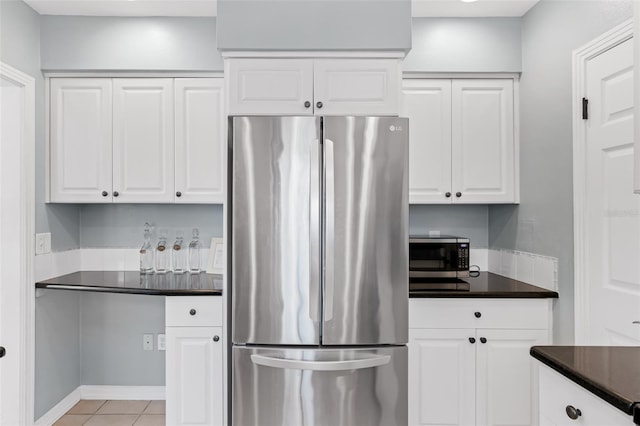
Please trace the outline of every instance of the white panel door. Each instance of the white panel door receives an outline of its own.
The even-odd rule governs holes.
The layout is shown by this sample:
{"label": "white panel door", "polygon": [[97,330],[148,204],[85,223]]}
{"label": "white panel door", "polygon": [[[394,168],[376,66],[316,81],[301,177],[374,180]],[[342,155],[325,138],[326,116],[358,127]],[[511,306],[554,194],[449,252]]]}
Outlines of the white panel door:
{"label": "white panel door", "polygon": [[67,202],[90,203],[111,202],[112,192],[112,84],[111,79],[90,78],[51,78],[50,83],[50,198],[52,202]]}
{"label": "white panel door", "polygon": [[454,203],[515,203],[515,155],[513,81],[509,79],[480,80],[453,80],[452,87],[452,149],[453,157],[452,190]]}
{"label": "white panel door", "polygon": [[174,202],[174,102],[173,79],[114,79],[113,134],[113,201],[123,203],[161,203]]}
{"label": "white panel door", "polygon": [[323,59],[314,61],[314,106],[316,115],[397,115],[399,111],[400,84],[401,78],[398,60],[388,59]]}
{"label": "white panel door", "polygon": [[409,391],[409,425],[431,425],[435,426],[452,425],[475,425],[475,358],[477,342],[473,344],[469,339],[475,339],[475,329],[409,329],[409,377],[408,381]]}
{"label": "white panel door", "polygon": [[538,400],[538,373],[535,362],[529,355],[530,346],[548,344],[548,330],[519,330],[479,329],[475,333],[477,338],[476,391],[477,400],[476,413],[476,425],[502,426],[531,425],[537,424]]}
{"label": "white panel door", "polygon": [[[223,425],[223,372],[222,353],[224,345],[222,327],[166,327],[166,425]],[[216,335],[220,340],[214,341]]]}
{"label": "white panel door", "polygon": [[405,79],[403,83],[403,95],[401,115],[409,118],[409,204],[451,204],[451,80],[421,79]]}
{"label": "white panel door", "polygon": [[587,123],[586,158],[586,217],[585,224],[587,255],[587,273],[590,315],[589,344],[618,345],[640,345],[640,324],[633,323],[640,320],[640,207],[640,198],[633,193],[633,169],[634,157],[633,134],[633,40],[628,40],[589,61],[587,65],[587,97],[589,101],[589,119]]}
{"label": "white panel door", "polygon": [[309,59],[228,59],[226,74],[229,79],[228,109],[230,115],[313,115],[313,61]]}
{"label": "white panel door", "polygon": [[175,130],[176,134],[175,145],[175,201],[179,203],[223,203],[225,198],[226,154],[226,116],[224,110],[224,80],[220,78],[195,78],[193,79],[175,79],[175,86]]}

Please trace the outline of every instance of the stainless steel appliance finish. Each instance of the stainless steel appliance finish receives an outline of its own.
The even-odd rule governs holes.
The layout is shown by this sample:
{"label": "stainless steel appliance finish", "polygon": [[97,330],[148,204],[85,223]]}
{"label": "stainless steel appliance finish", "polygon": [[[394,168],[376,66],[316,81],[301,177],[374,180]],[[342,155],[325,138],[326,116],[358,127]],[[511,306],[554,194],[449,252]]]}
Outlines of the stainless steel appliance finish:
{"label": "stainless steel appliance finish", "polygon": [[359,426],[407,425],[407,346],[366,349],[288,349],[265,347],[256,348],[236,346],[233,350],[233,364],[234,374],[232,416],[233,423],[238,425],[287,426],[311,425],[320,426],[336,426],[340,425]]}
{"label": "stainless steel appliance finish", "polygon": [[407,120],[393,117],[326,117],[324,121],[324,187],[325,197],[324,220],[325,227],[324,264],[323,322],[322,343],[328,345],[405,344],[408,338],[408,169]]}
{"label": "stainless steel appliance finish", "polygon": [[232,182],[233,199],[232,246],[232,330],[234,343],[289,345],[320,344],[319,318],[320,288],[319,264],[320,214],[319,198],[320,184],[320,141],[320,119],[313,117],[239,117],[234,119],[233,173]]}
{"label": "stainless steel appliance finish", "polygon": [[409,277],[411,280],[422,279],[431,279],[442,278],[451,279],[468,278],[470,275],[469,266],[470,268],[469,255],[470,240],[466,238],[444,235],[438,237],[413,235],[409,237]]}
{"label": "stainless steel appliance finish", "polygon": [[408,119],[389,117],[233,117],[230,168],[231,241],[229,253],[231,263],[232,373],[232,423],[236,425],[407,425],[406,405],[408,318]]}

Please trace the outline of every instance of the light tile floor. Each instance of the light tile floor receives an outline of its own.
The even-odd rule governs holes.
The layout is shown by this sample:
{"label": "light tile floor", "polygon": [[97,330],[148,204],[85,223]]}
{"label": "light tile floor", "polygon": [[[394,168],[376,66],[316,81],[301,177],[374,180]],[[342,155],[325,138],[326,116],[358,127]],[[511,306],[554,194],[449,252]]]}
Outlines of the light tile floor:
{"label": "light tile floor", "polygon": [[81,400],[53,425],[56,426],[78,426],[82,425],[91,426],[165,426],[165,401],[153,401],[97,400]]}

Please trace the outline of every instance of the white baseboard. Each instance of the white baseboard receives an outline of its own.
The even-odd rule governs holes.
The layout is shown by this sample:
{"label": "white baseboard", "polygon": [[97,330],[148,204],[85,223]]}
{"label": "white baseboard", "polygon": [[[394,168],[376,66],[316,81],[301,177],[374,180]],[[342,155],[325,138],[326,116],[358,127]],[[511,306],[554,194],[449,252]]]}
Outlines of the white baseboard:
{"label": "white baseboard", "polygon": [[165,386],[107,386],[83,385],[78,388],[80,395],[80,399],[115,400],[166,400],[166,395]]}
{"label": "white baseboard", "polygon": [[46,413],[38,419],[35,423],[36,426],[51,426],[58,420],[76,404],[81,398],[80,388],[77,388],[68,395]]}

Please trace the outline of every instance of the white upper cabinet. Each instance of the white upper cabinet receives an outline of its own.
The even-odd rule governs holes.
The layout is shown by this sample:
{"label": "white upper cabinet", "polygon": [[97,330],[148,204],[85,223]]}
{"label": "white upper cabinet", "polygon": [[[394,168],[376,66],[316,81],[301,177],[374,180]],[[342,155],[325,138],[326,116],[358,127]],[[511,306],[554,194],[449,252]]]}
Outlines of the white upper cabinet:
{"label": "white upper cabinet", "polygon": [[231,58],[226,61],[226,74],[229,80],[228,108],[231,115],[397,115],[399,106],[400,68],[398,59],[309,59]]}
{"label": "white upper cabinet", "polygon": [[234,59],[228,61],[227,74],[230,80],[229,91],[229,114],[238,115],[260,114],[271,115],[285,114],[298,115],[313,115],[313,61],[302,59]]}
{"label": "white upper cabinet", "polygon": [[402,115],[410,118],[410,177],[409,184],[410,204],[465,204],[518,203],[517,170],[517,141],[515,137],[514,94],[514,83],[512,79],[470,79],[466,80],[406,79],[403,83]]}
{"label": "white upper cabinet", "polygon": [[515,198],[515,164],[514,121],[513,80],[453,80],[452,89],[452,153],[455,163],[452,176],[452,189],[457,203],[513,203]]}
{"label": "white upper cabinet", "polygon": [[219,78],[175,79],[175,165],[175,201],[182,203],[223,203],[225,198],[225,188],[226,122],[224,114],[224,80]]}
{"label": "white upper cabinet", "polygon": [[51,83],[50,100],[51,111],[50,120],[50,201],[55,202],[78,202],[89,203],[110,202],[112,194],[112,152],[111,148],[112,128],[112,84],[110,79],[74,78],[72,79],[53,79]]}
{"label": "white upper cabinet", "polygon": [[174,201],[174,140],[173,79],[114,79],[113,133],[113,192],[114,202],[162,203]]}
{"label": "white upper cabinet", "polygon": [[409,118],[409,189],[409,204],[450,204],[451,177],[451,80],[424,80],[412,79],[403,81],[403,107],[400,115]]}
{"label": "white upper cabinet", "polygon": [[224,110],[224,84],[222,78],[50,78],[49,202],[78,203],[225,203],[226,148],[226,114]]}
{"label": "white upper cabinet", "polygon": [[360,60],[356,59],[327,59],[314,61],[314,106],[316,115],[394,115],[398,114],[400,93],[399,89],[400,75],[398,62],[394,60],[381,59],[377,60],[373,59]]}

